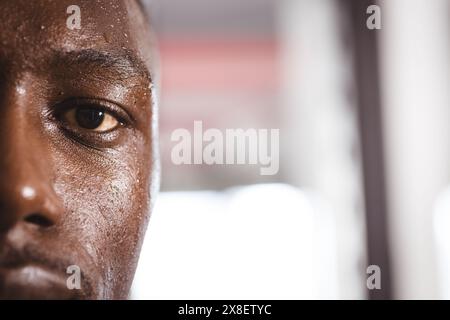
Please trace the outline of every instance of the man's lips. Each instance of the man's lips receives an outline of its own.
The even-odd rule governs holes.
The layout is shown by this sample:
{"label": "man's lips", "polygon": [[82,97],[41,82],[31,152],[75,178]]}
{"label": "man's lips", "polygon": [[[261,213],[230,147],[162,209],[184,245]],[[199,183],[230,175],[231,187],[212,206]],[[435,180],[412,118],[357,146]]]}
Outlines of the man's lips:
{"label": "man's lips", "polygon": [[66,284],[66,275],[61,272],[49,269],[44,266],[29,264],[28,264],[17,267],[9,268],[0,267],[0,297],[10,299],[67,299],[76,298],[78,295],[77,290],[69,290]]}
{"label": "man's lips", "polygon": [[[88,275],[90,262],[84,255],[77,255],[72,251],[59,247],[53,243],[50,244],[37,241],[27,241],[27,243],[19,245],[11,241],[0,242],[0,299],[85,299],[92,296],[97,296],[97,293],[92,290],[92,283],[91,279]],[[68,267],[75,264],[80,266],[80,288],[70,290],[67,284],[67,280],[75,275],[72,272],[67,274]],[[47,250],[50,246],[52,250]]]}

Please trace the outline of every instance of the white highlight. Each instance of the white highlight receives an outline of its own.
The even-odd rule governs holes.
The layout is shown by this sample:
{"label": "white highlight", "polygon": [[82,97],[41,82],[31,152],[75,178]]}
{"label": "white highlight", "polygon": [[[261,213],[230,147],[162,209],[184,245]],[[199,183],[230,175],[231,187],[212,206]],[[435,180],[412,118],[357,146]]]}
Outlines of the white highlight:
{"label": "white highlight", "polygon": [[161,193],[158,197],[141,254],[132,292],[131,299],[318,299],[336,299],[338,294],[335,251],[336,241],[335,225],[331,209],[316,197],[291,186],[282,184],[262,184],[236,188],[223,192],[202,191],[198,192],[179,192]]}
{"label": "white highlight", "polygon": [[23,198],[29,199],[33,199],[35,197],[36,193],[34,189],[32,187],[26,186],[21,191],[21,195],[22,193]]}

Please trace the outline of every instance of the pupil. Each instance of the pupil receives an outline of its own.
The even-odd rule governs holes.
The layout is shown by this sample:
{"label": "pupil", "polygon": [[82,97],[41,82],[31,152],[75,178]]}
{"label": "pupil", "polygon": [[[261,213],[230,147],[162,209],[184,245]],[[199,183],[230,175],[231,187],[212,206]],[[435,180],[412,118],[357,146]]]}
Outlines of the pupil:
{"label": "pupil", "polygon": [[103,120],[105,115],[103,111],[95,109],[83,108],[81,108],[76,111],[76,120],[79,125],[84,128],[89,129],[94,129],[98,127],[99,127]]}

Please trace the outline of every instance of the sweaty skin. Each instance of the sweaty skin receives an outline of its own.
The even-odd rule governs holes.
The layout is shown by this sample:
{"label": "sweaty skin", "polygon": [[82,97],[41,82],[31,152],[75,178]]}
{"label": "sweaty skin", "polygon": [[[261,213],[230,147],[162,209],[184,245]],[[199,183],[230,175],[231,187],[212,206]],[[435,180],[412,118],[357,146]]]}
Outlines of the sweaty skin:
{"label": "sweaty skin", "polygon": [[[157,186],[156,117],[153,83],[151,33],[148,23],[137,1],[117,0],[98,1],[90,0],[0,0],[0,290],[0,298],[50,298],[125,299],[128,295]],[[68,6],[77,4],[81,10],[81,29],[70,30],[66,24]],[[74,264],[81,272],[81,289],[68,290],[66,269]]]}

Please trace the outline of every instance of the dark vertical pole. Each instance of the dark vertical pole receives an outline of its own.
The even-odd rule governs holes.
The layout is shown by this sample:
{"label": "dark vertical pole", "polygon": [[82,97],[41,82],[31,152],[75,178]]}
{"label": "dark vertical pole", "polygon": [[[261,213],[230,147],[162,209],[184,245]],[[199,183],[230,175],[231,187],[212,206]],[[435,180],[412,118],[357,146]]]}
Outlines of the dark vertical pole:
{"label": "dark vertical pole", "polygon": [[369,16],[366,12],[370,5],[376,4],[375,0],[343,0],[347,9],[349,24],[349,35],[353,46],[355,94],[359,115],[359,119],[363,164],[365,204],[366,210],[367,241],[368,247],[368,265],[378,265],[381,269],[381,289],[368,290],[369,299],[391,299],[391,277],[387,223],[387,211],[383,146],[380,89],[378,50],[377,38],[381,30],[369,30],[365,24]]}

